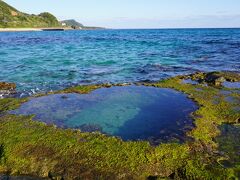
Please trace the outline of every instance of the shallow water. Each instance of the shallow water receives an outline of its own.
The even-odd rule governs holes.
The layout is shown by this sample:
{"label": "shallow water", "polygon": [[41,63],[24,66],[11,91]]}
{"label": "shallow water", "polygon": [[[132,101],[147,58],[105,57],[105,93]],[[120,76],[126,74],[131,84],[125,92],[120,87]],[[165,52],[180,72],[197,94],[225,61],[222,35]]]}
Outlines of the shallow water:
{"label": "shallow water", "polygon": [[226,102],[227,100],[227,102],[236,104],[240,105],[240,98],[239,97],[227,96],[223,99],[225,99]]}
{"label": "shallow water", "polygon": [[227,81],[223,83],[223,86],[229,88],[240,88],[240,82],[227,82]]}
{"label": "shallow water", "polygon": [[43,32],[30,32],[0,33],[0,81],[7,81],[17,83],[19,92],[23,95],[52,90],[61,89],[67,86],[74,84],[104,83],[109,82],[114,83],[121,82],[152,81],[180,74],[192,73],[198,70],[204,71],[230,70],[239,72],[240,66],[239,56],[240,52],[240,29],[178,29],[174,30],[112,30],[90,31]]}
{"label": "shallow water", "polygon": [[220,126],[221,134],[221,135],[216,138],[217,143],[219,143],[219,150],[229,157],[229,159],[219,163],[226,167],[231,167],[239,165],[240,159],[240,127],[238,123],[238,125],[234,125],[224,124]]}
{"label": "shallow water", "polygon": [[190,79],[186,79],[182,80],[183,85],[184,84],[188,84],[195,85],[200,84],[198,82]]}
{"label": "shallow water", "polygon": [[78,128],[84,131],[92,132],[93,131],[100,131],[107,134],[121,137],[124,140],[148,140],[156,144],[161,142],[174,140],[179,142],[183,142],[186,139],[185,132],[191,130],[193,126],[192,120],[190,117],[190,113],[196,110],[197,106],[183,94],[174,90],[140,86],[128,86],[124,87],[120,87],[102,88],[94,91],[88,94],[58,94],[35,98],[25,103],[18,109],[10,113],[26,115],[35,114],[35,119],[42,121],[48,124],[55,124],[60,127],[69,128]]}

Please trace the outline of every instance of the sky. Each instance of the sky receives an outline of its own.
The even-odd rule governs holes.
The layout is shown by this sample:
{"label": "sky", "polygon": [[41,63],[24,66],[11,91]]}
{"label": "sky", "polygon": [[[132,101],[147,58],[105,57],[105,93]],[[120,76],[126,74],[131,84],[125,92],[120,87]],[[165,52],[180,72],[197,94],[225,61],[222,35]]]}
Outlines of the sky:
{"label": "sky", "polygon": [[42,12],[49,12],[55,15],[59,20],[74,19],[85,25],[92,26],[97,26],[109,28],[204,28],[209,27],[209,28],[232,27],[240,27],[240,0],[63,0],[59,1],[53,0],[3,0],[21,11],[32,14],[38,14]]}

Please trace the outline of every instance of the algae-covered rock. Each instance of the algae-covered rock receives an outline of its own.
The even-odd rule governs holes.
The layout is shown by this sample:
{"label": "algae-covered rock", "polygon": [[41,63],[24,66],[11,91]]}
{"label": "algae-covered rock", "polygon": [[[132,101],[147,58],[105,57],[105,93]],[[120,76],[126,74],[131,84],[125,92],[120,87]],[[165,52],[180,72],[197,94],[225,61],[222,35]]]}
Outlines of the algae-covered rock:
{"label": "algae-covered rock", "polygon": [[213,73],[210,73],[206,75],[205,80],[207,83],[210,83],[214,85],[219,86],[224,82],[227,80],[222,76],[217,75]]}
{"label": "algae-covered rock", "polygon": [[205,79],[206,82],[212,83],[216,85],[220,85],[225,81],[233,82],[237,82],[240,81],[240,75],[239,73],[229,72],[213,72],[211,73],[207,73]]}
{"label": "algae-covered rock", "polygon": [[203,72],[196,72],[196,73],[184,76],[181,76],[182,79],[192,78],[191,79],[199,82],[200,83],[205,83],[216,86],[221,86],[225,81],[232,82],[239,82],[240,80],[240,74],[235,72],[231,72],[225,71],[227,72],[211,72],[207,73]]}
{"label": "algae-covered rock", "polygon": [[14,83],[0,82],[0,98],[3,97],[10,96],[16,93],[16,84]]}
{"label": "algae-covered rock", "polygon": [[14,83],[0,82],[0,90],[14,90],[16,88],[16,84]]}

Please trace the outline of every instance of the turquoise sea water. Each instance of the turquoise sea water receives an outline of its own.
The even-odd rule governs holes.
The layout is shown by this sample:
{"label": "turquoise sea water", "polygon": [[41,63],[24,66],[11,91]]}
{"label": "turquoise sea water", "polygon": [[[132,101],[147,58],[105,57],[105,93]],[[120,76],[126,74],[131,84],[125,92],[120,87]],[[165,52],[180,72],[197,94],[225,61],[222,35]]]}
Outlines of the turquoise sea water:
{"label": "turquoise sea water", "polygon": [[162,142],[171,141],[183,142],[187,138],[185,133],[193,128],[193,122],[190,116],[191,112],[194,112],[197,108],[196,104],[180,92],[171,89],[167,89],[139,86],[127,86],[121,87],[102,88],[94,91],[88,94],[58,94],[35,98],[25,103],[18,109],[10,112],[14,114],[30,115],[35,114],[35,120],[39,120],[49,124],[53,124],[63,128],[72,128],[79,129],[90,132],[97,131],[111,135],[118,136],[125,140],[147,140],[154,144],[158,144]]}
{"label": "turquoise sea water", "polygon": [[240,29],[180,29],[176,30],[115,30],[81,31],[49,32],[32,32],[0,33],[0,81],[17,82],[19,94],[24,95],[38,92],[54,90],[77,84],[90,84],[112,82],[110,83],[121,82],[153,81],[179,74],[184,74],[199,71],[207,71],[222,70],[239,71],[240,67]]}

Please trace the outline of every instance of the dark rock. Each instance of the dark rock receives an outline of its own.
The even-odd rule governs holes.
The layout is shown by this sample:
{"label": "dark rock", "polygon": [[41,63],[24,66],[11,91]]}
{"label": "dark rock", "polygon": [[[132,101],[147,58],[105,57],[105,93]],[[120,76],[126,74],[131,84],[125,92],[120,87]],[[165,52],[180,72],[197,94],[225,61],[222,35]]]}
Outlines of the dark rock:
{"label": "dark rock", "polygon": [[214,85],[219,86],[224,82],[227,80],[222,76],[218,74],[213,73],[209,73],[208,75],[207,73],[205,80],[206,82]]}
{"label": "dark rock", "polygon": [[231,82],[239,82],[240,80],[240,75],[239,73],[231,72],[211,72],[213,73],[208,73],[206,74],[206,78],[205,78],[207,82],[216,81],[220,82],[222,81],[223,83],[223,80]]}

